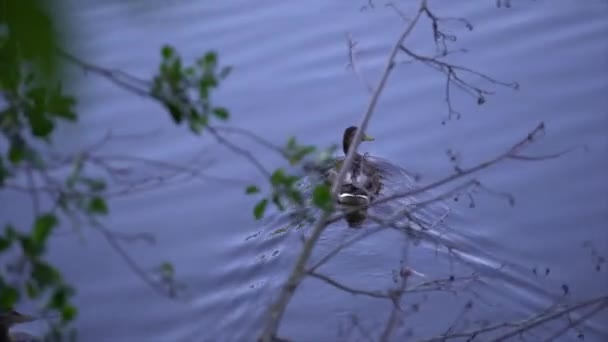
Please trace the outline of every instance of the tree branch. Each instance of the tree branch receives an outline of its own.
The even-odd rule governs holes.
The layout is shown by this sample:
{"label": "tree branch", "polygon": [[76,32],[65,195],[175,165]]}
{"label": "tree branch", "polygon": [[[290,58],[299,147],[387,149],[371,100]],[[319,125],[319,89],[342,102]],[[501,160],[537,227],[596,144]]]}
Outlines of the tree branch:
{"label": "tree branch", "polygon": [[[262,342],[270,342],[276,334],[285,310],[288,304],[305,274],[305,266],[312,253],[314,247],[325,227],[327,226],[326,221],[331,216],[331,211],[324,211],[319,220],[313,229],[310,237],[305,241],[302,252],[299,256],[293,269],[277,300],[271,306],[268,321],[263,329],[261,336]],[[405,39],[412,31],[421,15],[423,9],[426,5],[426,0],[421,0],[420,5],[414,18],[405,28],[397,40],[389,55],[383,72],[379,82],[371,98],[370,102],[353,139],[354,143],[351,145],[335,182],[332,186],[331,193],[333,198],[335,198],[337,191],[340,187],[347,171],[352,164],[356,150],[390,74],[395,64],[395,57],[401,45]]]}

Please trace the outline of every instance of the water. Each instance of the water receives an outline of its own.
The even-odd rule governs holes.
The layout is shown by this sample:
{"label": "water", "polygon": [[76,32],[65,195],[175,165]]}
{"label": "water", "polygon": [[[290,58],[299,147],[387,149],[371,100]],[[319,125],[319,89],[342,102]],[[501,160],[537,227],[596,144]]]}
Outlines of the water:
{"label": "water", "polygon": [[[418,246],[409,245],[406,256],[410,266],[431,278],[480,272],[485,280],[472,288],[478,296],[444,294],[406,297],[406,326],[398,329],[398,335],[416,340],[445,332],[470,298],[475,302],[467,318],[495,322],[525,317],[562,297],[562,284],[568,284],[570,300],[584,300],[607,292],[608,280],[606,265],[596,272],[589,242],[604,256],[608,253],[608,180],[604,174],[608,161],[608,39],[608,4],[604,1],[564,1],[512,1],[512,9],[496,8],[494,0],[457,5],[430,2],[439,14],[468,18],[475,26],[473,33],[453,25],[459,39],[456,48],[468,48],[469,54],[455,54],[450,61],[475,68],[500,80],[521,83],[520,91],[492,86],[498,92],[483,106],[455,91],[454,104],[464,117],[441,126],[448,110],[444,101],[444,76],[420,64],[401,64],[395,70],[367,131],[377,139],[361,146],[363,150],[392,162],[394,166],[419,174],[424,184],[452,172],[445,152],[448,147],[461,153],[463,165],[472,165],[502,152],[544,120],[547,135],[527,151],[531,154],[546,154],[581,145],[589,146],[560,158],[537,163],[508,161],[479,175],[485,187],[514,195],[516,202],[512,208],[505,200],[483,193],[476,195],[475,209],[465,200],[439,205],[449,212],[440,239],[458,250],[464,262],[453,261],[426,239]],[[404,25],[395,12],[381,4],[361,10],[368,2],[309,1],[303,2],[258,1],[204,2],[160,1],[70,2],[66,9],[78,44],[72,52],[90,62],[147,77],[156,72],[161,44],[172,43],[188,60],[217,49],[221,62],[233,65],[235,70],[215,98],[231,110],[233,124],[253,131],[280,145],[292,134],[302,141],[323,145],[339,142],[343,128],[358,122],[369,96],[347,67],[346,32],[357,41],[359,67],[370,83],[378,79],[386,55]],[[301,245],[300,237],[307,227],[271,234],[285,225],[285,219],[275,215],[263,223],[253,221],[251,212],[255,199],[243,196],[243,185],[211,180],[195,180],[112,200],[108,227],[121,232],[150,232],[156,236],[157,245],[132,244],[128,251],[148,269],[167,259],[175,264],[179,279],[188,286],[188,302],[178,302],[159,297],[136,276],[96,232],[87,232],[84,243],[75,238],[60,238],[51,252],[54,260],[65,269],[67,278],[78,286],[79,332],[84,341],[255,341],[266,308],[284,280]],[[95,76],[77,77],[82,122],[75,128],[65,128],[58,147],[68,151],[101,138],[110,127],[119,133],[156,132],[140,138],[113,142],[104,151],[181,163],[202,153],[205,174],[261,184],[264,180],[247,161],[213,142],[209,137],[196,138],[174,125],[157,104],[135,96]],[[292,300],[280,333],[297,341],[364,340],[361,330],[378,337],[390,311],[390,302],[343,293],[316,279],[306,279]],[[322,273],[358,288],[382,290],[388,288],[404,254],[405,238],[394,231],[382,231],[354,245],[320,269]],[[318,258],[344,239],[359,233],[341,222],[329,228],[314,254]],[[434,51],[427,21],[408,40],[408,46],[421,53]],[[585,326],[586,341],[606,340],[608,332],[600,323],[608,317],[605,312]],[[280,160],[266,149],[247,142],[247,146],[269,167],[277,167]],[[361,323],[360,331],[352,330],[353,314]],[[404,12],[413,7],[413,1],[399,3]],[[561,338],[575,339],[575,332]]]}

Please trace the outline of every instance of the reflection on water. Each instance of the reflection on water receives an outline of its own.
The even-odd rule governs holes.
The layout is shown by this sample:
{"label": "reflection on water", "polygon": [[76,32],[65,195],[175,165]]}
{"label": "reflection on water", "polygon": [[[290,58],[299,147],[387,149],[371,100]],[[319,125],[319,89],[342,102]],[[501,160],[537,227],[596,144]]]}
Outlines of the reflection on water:
{"label": "reflection on water", "polygon": [[[540,121],[547,123],[547,135],[530,153],[549,153],[584,143],[590,146],[589,153],[576,153],[541,164],[506,163],[479,176],[487,187],[514,195],[515,207],[487,194],[475,194],[475,207],[449,198],[425,207],[398,222],[412,229],[377,229],[372,216],[385,217],[417,200],[432,199],[438,192],[371,207],[365,220],[352,230],[344,220],[328,226],[313,254],[313,266],[341,245],[348,245],[318,269],[321,273],[351,287],[381,291],[394,287],[404,259],[412,270],[411,287],[436,279],[456,280],[446,291],[412,293],[402,301],[407,319],[400,336],[415,340],[445,332],[454,324],[460,329],[527,317],[555,302],[573,302],[604,293],[608,285],[605,267],[596,260],[607,255],[608,187],[606,179],[608,85],[607,6],[604,2],[512,2],[511,10],[497,9],[492,2],[434,3],[445,15],[466,17],[476,28],[472,33],[459,32],[458,46],[471,52],[454,56],[454,61],[522,85],[519,92],[499,92],[481,107],[456,93],[453,98],[463,119],[440,125],[446,111],[444,99],[445,78],[423,65],[401,63],[395,70],[368,130],[377,140],[361,148],[373,155],[386,174],[387,190],[382,196],[432,181],[452,172],[444,153],[449,147],[460,152],[467,166],[501,152]],[[81,44],[76,54],[98,64],[126,70],[144,77],[156,71],[159,47],[170,41],[189,59],[215,48],[224,62],[235,65],[233,74],[216,98],[232,111],[233,124],[250,129],[279,144],[294,133],[300,141],[323,145],[337,142],[345,123],[356,122],[369,97],[348,68],[344,32],[349,32],[358,42],[360,70],[374,82],[394,38],[402,28],[402,21],[393,10],[380,6],[360,12],[360,4],[314,0],[303,2],[249,2],[155,1],[160,5],[72,1],[70,8]],[[121,232],[152,232],[159,243],[152,247],[133,246],[131,252],[148,266],[169,259],[195,299],[186,304],[164,300],[144,286],[96,236],[90,236],[85,246],[63,239],[51,253],[78,287],[79,333],[84,341],[253,341],[268,307],[287,275],[311,226],[306,222],[292,223],[290,213],[274,213],[261,222],[251,219],[252,198],[243,196],[243,188],[210,182],[182,184],[112,201],[110,227]],[[94,77],[85,77],[76,91],[81,97],[82,127],[66,132],[59,146],[81,146],[84,141],[102,136],[109,127],[125,133],[160,129],[159,137],[110,147],[107,152],[128,151],[139,156],[170,161],[199,154],[204,147],[208,158],[218,161],[205,172],[259,183],[263,181],[244,161],[211,143],[205,136],[198,140],[171,126],[167,115],[153,103],[132,96]],[[297,341],[359,340],[380,335],[392,308],[390,301],[342,292],[319,279],[306,278],[289,307],[280,333]],[[601,324],[605,314],[584,327],[587,341],[600,341],[608,332]],[[435,48],[424,29],[411,37],[410,43],[422,52]],[[269,166],[279,166],[264,148],[246,145]]]}
{"label": "reflection on water", "polygon": [[345,219],[348,223],[349,227],[354,228],[358,228],[362,227],[363,224],[367,218],[367,209],[360,209],[354,211],[346,210],[344,214],[345,215]]}

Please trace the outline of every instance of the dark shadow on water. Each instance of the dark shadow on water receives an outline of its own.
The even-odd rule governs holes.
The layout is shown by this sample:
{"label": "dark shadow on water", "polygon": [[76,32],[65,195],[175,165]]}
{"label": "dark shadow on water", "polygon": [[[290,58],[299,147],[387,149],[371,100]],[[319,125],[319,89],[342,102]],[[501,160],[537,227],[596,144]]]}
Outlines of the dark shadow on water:
{"label": "dark shadow on water", "polygon": [[345,215],[345,219],[348,224],[350,228],[360,228],[364,225],[363,224],[367,218],[367,209],[365,208],[366,209],[362,209],[352,212],[346,212]]}

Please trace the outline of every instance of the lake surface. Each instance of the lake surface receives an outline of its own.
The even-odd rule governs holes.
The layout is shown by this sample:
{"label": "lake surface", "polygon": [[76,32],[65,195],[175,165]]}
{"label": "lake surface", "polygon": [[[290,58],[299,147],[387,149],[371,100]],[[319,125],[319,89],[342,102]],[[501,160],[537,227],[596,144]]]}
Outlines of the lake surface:
{"label": "lake surface", "polygon": [[[454,259],[431,243],[410,244],[396,231],[383,231],[351,246],[319,271],[358,288],[383,291],[393,285],[393,272],[406,255],[409,266],[431,279],[480,273],[483,281],[457,296],[445,293],[406,297],[406,324],[397,329],[395,340],[416,340],[444,333],[471,299],[474,305],[465,317],[471,325],[482,319],[492,323],[524,318],[559,300],[574,302],[605,294],[608,289],[608,264],[597,269],[591,246],[602,256],[608,255],[608,7],[606,1],[512,1],[512,8],[497,8],[495,0],[461,3],[431,1],[438,15],[468,18],[476,28],[471,32],[454,24],[449,26],[459,39],[453,47],[469,49],[468,54],[455,54],[449,61],[471,67],[506,82],[520,82],[519,91],[479,82],[497,92],[483,105],[455,90],[453,102],[463,118],[441,125],[448,112],[444,98],[445,76],[421,64],[398,64],[367,130],[377,141],[361,145],[362,150],[418,175],[425,184],[453,172],[445,150],[459,151],[463,166],[470,166],[503,152],[544,120],[547,134],[526,152],[531,155],[549,154],[583,144],[589,148],[542,162],[507,161],[478,175],[484,185],[496,192],[507,192],[515,196],[515,206],[485,192],[476,193],[474,209],[465,201],[445,201],[426,213],[432,216],[448,209],[443,239],[465,257],[466,263]],[[248,129],[281,146],[293,134],[300,141],[324,146],[339,142],[344,127],[358,123],[370,97],[348,67],[347,32],[357,41],[357,60],[361,71],[372,84],[378,79],[387,55],[404,24],[394,10],[377,1],[372,9],[366,1],[70,1],[64,13],[75,30],[73,53],[91,62],[149,79],[157,69],[162,44],[171,43],[189,61],[212,49],[219,52],[220,61],[235,68],[214,99],[232,112],[230,124]],[[259,334],[266,306],[271,303],[302,245],[301,237],[309,228],[272,234],[287,222],[278,214],[258,223],[251,216],[255,198],[243,196],[244,185],[215,180],[193,180],[112,200],[107,226],[121,232],[148,232],[156,235],[157,245],[131,244],[128,252],[148,269],[164,261],[174,262],[179,280],[187,285],[188,301],[174,301],[158,296],[127,267],[99,234],[84,229],[84,242],[73,236],[58,238],[51,255],[77,286],[80,315],[77,324],[82,341],[254,341]],[[65,128],[56,146],[67,151],[100,139],[108,129],[125,134],[155,132],[136,139],[118,140],[104,147],[107,154],[127,154],[180,164],[201,153],[206,175],[263,184],[264,179],[247,160],[216,144],[209,136],[197,137],[173,125],[168,115],[155,102],[135,96],[94,75],[78,76],[75,92],[80,98],[81,124]],[[307,279],[299,288],[284,318],[279,334],[297,341],[364,341],[365,332],[377,340],[391,310],[390,302],[346,293],[315,279]],[[326,231],[312,259],[316,259],[356,232],[340,221]],[[421,53],[435,52],[428,21],[424,19],[407,41],[407,46]],[[582,327],[587,341],[608,340],[606,310]],[[271,169],[281,166],[280,159],[264,148],[237,137],[233,140],[246,147]],[[395,2],[410,14],[414,1]],[[577,340],[575,331],[562,336],[561,340]],[[562,285],[567,285],[570,293],[564,298]],[[354,316],[362,328],[353,330]]]}

